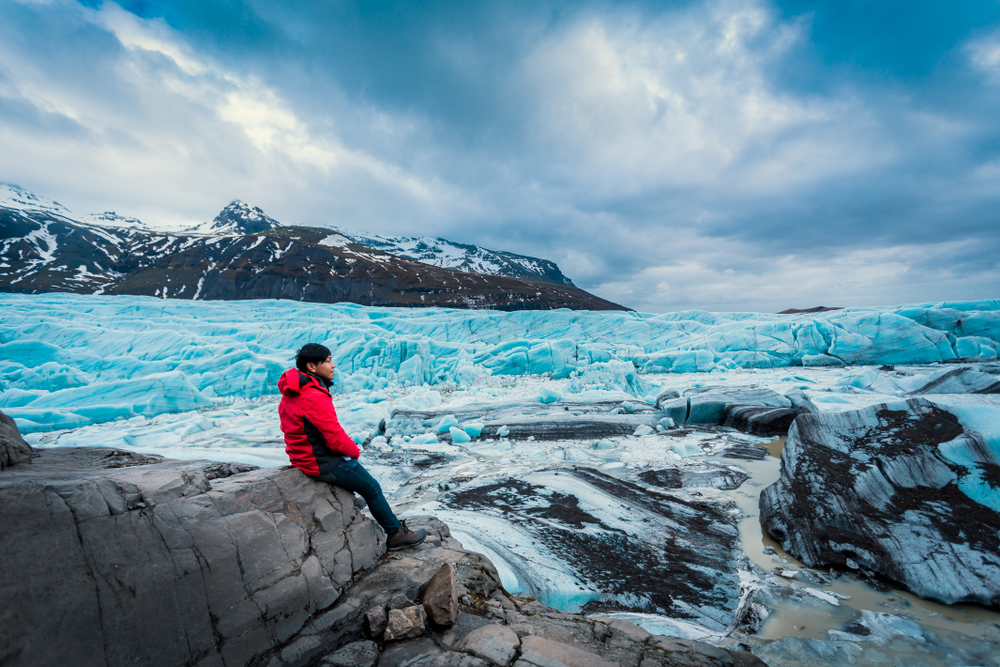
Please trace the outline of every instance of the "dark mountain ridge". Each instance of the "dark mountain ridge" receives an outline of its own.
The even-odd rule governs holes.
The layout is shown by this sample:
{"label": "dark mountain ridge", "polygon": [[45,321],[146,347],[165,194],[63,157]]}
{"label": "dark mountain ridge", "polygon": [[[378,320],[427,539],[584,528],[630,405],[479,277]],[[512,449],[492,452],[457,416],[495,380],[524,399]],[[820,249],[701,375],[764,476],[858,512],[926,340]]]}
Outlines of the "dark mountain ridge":
{"label": "dark mountain ridge", "polygon": [[284,226],[258,209],[235,200],[211,224],[215,233],[162,233],[140,228],[108,228],[71,219],[62,208],[25,208],[0,205],[0,291],[23,293],[68,292],[83,294],[126,294],[200,300],[285,299],[323,303],[348,302],[373,306],[429,306],[507,310],[555,309],[624,310],[623,306],[601,299],[570,284],[559,284],[468,272],[424,264],[360,245],[341,234],[327,229]]}

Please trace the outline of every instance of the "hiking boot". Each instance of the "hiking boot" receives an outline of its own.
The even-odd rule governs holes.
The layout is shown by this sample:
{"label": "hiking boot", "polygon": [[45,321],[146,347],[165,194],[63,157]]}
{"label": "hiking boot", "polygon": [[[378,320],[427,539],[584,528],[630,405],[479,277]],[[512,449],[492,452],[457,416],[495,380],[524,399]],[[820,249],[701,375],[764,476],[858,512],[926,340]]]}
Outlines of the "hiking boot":
{"label": "hiking boot", "polygon": [[399,530],[387,536],[387,550],[397,550],[418,545],[426,539],[427,534],[425,529],[419,528],[415,531],[409,530],[404,520]]}
{"label": "hiking boot", "polygon": [[367,506],[367,501],[361,497],[355,496],[353,502],[354,506],[356,510],[360,510]]}

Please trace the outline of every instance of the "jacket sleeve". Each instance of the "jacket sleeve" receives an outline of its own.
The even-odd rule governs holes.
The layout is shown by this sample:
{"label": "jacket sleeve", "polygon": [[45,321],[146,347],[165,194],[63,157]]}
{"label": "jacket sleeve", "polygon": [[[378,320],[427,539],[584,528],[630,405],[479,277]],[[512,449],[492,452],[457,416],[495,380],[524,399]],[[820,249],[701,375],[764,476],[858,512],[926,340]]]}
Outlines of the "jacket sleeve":
{"label": "jacket sleeve", "polygon": [[359,448],[345,431],[340,424],[330,398],[318,391],[308,393],[308,408],[306,414],[309,419],[325,439],[328,448],[344,456],[348,456],[352,458],[358,458],[360,454]]}

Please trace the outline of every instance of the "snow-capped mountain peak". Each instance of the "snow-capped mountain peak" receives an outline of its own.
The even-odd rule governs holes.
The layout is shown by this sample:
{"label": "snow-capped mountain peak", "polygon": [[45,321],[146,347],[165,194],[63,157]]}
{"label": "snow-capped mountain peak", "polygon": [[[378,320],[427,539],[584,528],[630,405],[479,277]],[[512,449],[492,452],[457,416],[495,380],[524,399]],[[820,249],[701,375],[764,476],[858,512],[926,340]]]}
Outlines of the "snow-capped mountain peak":
{"label": "snow-capped mountain peak", "polygon": [[34,194],[14,184],[0,183],[0,207],[24,211],[39,212],[44,212],[66,217],[71,216],[71,212],[65,207],[57,202]]}
{"label": "snow-capped mountain peak", "polygon": [[549,260],[502,251],[491,250],[474,245],[455,242],[435,237],[395,237],[351,230],[339,227],[332,227],[335,231],[357,244],[430,265],[486,275],[500,275],[526,280],[572,285],[571,279],[564,276],[556,264]]}
{"label": "snow-capped mountain peak", "polygon": [[240,235],[255,234],[274,228],[282,226],[280,222],[265,214],[261,208],[249,205],[237,199],[233,201],[220,212],[211,223],[207,222],[191,228],[185,231],[196,233],[209,234],[233,234]]}
{"label": "snow-capped mountain peak", "polygon": [[103,227],[110,227],[130,229],[148,230],[150,228],[137,218],[122,216],[113,211],[106,211],[102,213],[90,214],[82,217],[81,220],[86,223]]}

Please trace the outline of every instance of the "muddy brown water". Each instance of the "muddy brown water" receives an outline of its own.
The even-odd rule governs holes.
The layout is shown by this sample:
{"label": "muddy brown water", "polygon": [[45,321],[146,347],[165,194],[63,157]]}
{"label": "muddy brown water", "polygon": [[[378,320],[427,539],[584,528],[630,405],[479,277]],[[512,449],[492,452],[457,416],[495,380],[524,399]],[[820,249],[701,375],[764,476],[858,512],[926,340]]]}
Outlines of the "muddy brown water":
{"label": "muddy brown water", "polygon": [[[810,583],[798,575],[786,583],[793,587],[808,587],[850,597],[840,601],[840,607],[828,605],[815,609],[779,600],[771,609],[771,614],[757,636],[764,639],[777,639],[788,635],[825,640],[829,630],[842,629],[861,609],[879,613],[907,613],[916,616],[922,625],[976,637],[995,631],[1000,623],[1000,614],[976,605],[960,604],[950,606],[922,599],[908,592],[894,589],[885,592],[877,590],[851,574],[844,574],[825,586]],[[738,489],[727,493],[738,505],[745,516],[738,526],[744,551],[751,560],[767,572],[777,567],[801,571],[808,570],[828,574],[825,570],[811,569],[787,553],[762,529],[759,518],[759,497],[762,490],[777,481],[780,475],[780,458],[786,438],[780,437],[762,445],[770,455],[760,462],[732,461],[750,472],[750,479]],[[774,549],[774,554],[764,553],[767,547]]]}

